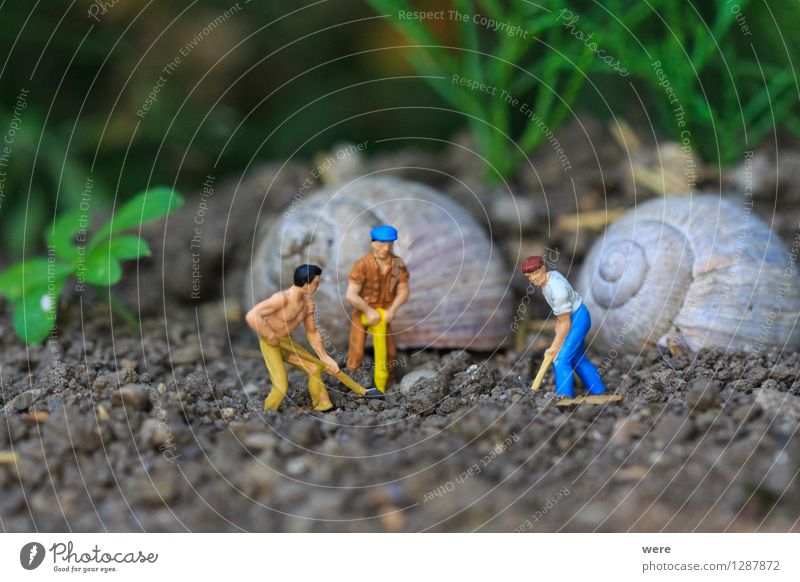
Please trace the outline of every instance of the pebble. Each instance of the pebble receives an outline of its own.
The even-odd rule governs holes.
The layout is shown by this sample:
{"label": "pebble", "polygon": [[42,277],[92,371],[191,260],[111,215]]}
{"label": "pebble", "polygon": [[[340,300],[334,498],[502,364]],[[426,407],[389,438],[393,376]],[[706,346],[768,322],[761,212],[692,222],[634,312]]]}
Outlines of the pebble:
{"label": "pebble", "polygon": [[107,389],[117,389],[128,384],[136,384],[139,380],[139,376],[133,369],[123,369],[116,373],[108,373],[100,375],[96,378],[92,385],[92,391],[99,391]]}
{"label": "pebble", "polygon": [[157,447],[166,444],[170,441],[171,434],[164,422],[153,418],[148,418],[143,421],[140,431],[140,438],[142,443],[148,447]]}
{"label": "pebble", "polygon": [[800,397],[792,395],[792,394],[769,389],[761,389],[756,392],[756,405],[760,407],[768,417],[783,416],[786,420],[800,424]]}
{"label": "pebble", "polygon": [[691,413],[699,413],[719,405],[720,399],[721,386],[718,382],[702,377],[700,377],[693,380],[689,385],[686,398],[689,409]]}
{"label": "pebble", "polygon": [[628,417],[617,420],[613,428],[612,435],[610,439],[610,444],[615,445],[625,445],[641,435],[643,431],[641,423],[629,417]]}
{"label": "pebble", "polygon": [[668,443],[675,444],[687,441],[693,436],[694,428],[688,417],[683,417],[673,413],[664,413],[651,433],[652,437],[660,447],[664,447]]}
{"label": "pebble", "polygon": [[134,411],[143,411],[150,405],[149,392],[149,386],[142,384],[130,384],[112,393],[112,403],[115,405],[122,405]]}
{"label": "pebble", "polygon": [[28,409],[46,393],[46,389],[39,388],[29,390],[17,395],[5,406],[5,410],[9,412],[21,412]]}
{"label": "pebble", "polygon": [[400,382],[400,387],[402,391],[407,391],[414,387],[418,382],[432,377],[436,375],[436,372],[432,370],[415,370],[405,375]]}

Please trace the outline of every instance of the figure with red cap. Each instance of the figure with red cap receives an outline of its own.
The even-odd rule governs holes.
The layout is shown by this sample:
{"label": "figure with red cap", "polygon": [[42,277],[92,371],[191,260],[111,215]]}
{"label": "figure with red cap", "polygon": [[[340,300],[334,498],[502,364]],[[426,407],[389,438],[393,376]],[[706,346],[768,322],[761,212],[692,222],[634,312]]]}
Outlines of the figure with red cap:
{"label": "figure with red cap", "polygon": [[375,365],[374,377],[375,387],[369,389],[366,394],[367,398],[383,399],[385,390],[396,365],[396,348],[391,325],[398,310],[409,298],[409,273],[404,261],[393,253],[393,244],[398,238],[397,229],[388,225],[380,225],[371,230],[371,252],[356,261],[349,275],[345,298],[353,308],[347,364],[349,370],[357,370],[362,364],[367,333],[372,334]]}
{"label": "figure with red cap", "polygon": [[592,395],[599,395],[607,393],[596,366],[585,355],[585,338],[591,327],[591,317],[581,297],[573,288],[564,276],[553,270],[548,271],[542,256],[529,256],[522,262],[521,271],[533,285],[541,288],[544,296],[557,319],[554,339],[551,345],[545,352],[545,356],[553,359],[555,374],[557,399],[574,398],[574,384],[573,373],[577,373],[586,390]]}

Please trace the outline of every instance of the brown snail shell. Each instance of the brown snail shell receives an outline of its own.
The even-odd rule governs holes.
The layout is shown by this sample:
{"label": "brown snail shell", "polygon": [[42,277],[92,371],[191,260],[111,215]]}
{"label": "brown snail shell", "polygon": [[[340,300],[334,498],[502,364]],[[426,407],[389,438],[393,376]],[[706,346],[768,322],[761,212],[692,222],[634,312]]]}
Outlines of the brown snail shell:
{"label": "brown snail shell", "polygon": [[247,284],[248,290],[247,306],[276,291],[291,286],[294,269],[302,263],[318,264],[323,270],[323,281],[314,296],[317,307],[317,320],[323,334],[340,350],[346,350],[352,309],[344,299],[349,273],[354,262],[370,252],[370,230],[376,225],[391,224],[398,229],[399,239],[394,246],[394,253],[405,261],[410,273],[410,299],[399,311],[392,325],[398,347],[466,348],[481,351],[493,350],[502,345],[511,333],[511,273],[483,228],[453,199],[423,184],[389,177],[362,177],[343,184],[335,184],[296,200],[277,221],[269,225],[256,247]]}
{"label": "brown snail shell", "polygon": [[600,348],[635,353],[647,345],[669,346],[672,342],[696,350],[706,347],[748,351],[800,343],[800,328],[797,324],[800,311],[800,286],[793,257],[775,233],[745,205],[714,195],[679,195],[658,198],[638,205],[611,225],[591,249],[580,271],[577,286],[592,317],[593,329],[587,340]]}

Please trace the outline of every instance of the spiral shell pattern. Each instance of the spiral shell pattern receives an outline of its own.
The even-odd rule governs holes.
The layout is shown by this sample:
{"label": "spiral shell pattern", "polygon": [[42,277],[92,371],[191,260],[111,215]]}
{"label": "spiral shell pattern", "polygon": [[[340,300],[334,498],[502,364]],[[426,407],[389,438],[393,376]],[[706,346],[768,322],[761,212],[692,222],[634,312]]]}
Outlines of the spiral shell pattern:
{"label": "spiral shell pattern", "polygon": [[405,261],[410,274],[410,299],[399,311],[392,325],[398,347],[466,348],[481,351],[494,350],[503,344],[511,334],[511,274],[483,228],[454,200],[423,184],[387,177],[363,177],[347,183],[331,186],[309,195],[287,210],[281,219],[270,225],[256,247],[248,282],[248,305],[292,284],[292,272],[302,263],[318,264],[323,270],[322,283],[313,297],[317,305],[318,323],[323,333],[339,350],[346,350],[352,309],[344,299],[350,270],[355,261],[370,252],[370,229],[381,224],[391,224],[397,228],[400,237],[394,246],[394,253]]}
{"label": "spiral shell pattern", "polygon": [[592,316],[593,328],[590,340],[599,348],[635,353],[648,345],[666,345],[671,339],[694,350],[709,347],[746,351],[759,350],[768,346],[799,345],[800,335],[797,320],[800,313],[800,287],[792,255],[774,232],[747,207],[716,195],[678,195],[651,200],[637,206],[610,226],[594,244],[579,274],[577,286]]}

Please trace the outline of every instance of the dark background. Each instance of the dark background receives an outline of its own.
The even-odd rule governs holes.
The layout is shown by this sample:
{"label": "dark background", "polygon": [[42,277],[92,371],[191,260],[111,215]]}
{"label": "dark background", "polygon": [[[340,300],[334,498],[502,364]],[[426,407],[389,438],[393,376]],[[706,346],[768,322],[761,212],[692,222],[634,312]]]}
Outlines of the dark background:
{"label": "dark background", "polygon": [[[0,127],[4,132],[11,120],[19,91],[29,89],[26,109],[15,137],[0,214],[4,264],[41,248],[41,233],[55,213],[77,205],[89,174],[93,180],[92,202],[107,213],[115,199],[123,200],[152,185],[173,185],[186,195],[199,192],[205,174],[238,175],[255,162],[310,156],[341,141],[371,141],[370,155],[398,142],[380,143],[384,137],[410,136],[448,139],[468,123],[419,77],[408,61],[407,37],[364,0],[239,2],[239,10],[199,42],[167,79],[143,120],[137,115],[166,65],[212,21],[237,4],[230,0],[136,2],[120,0],[115,4],[82,0],[70,3],[13,1],[0,2],[0,81]],[[798,45],[798,1],[742,2],[751,34],[720,37],[721,46],[734,45],[746,57],[755,43],[763,67],[790,67]],[[645,123],[645,110],[664,108],[663,94],[650,84],[635,95],[627,83],[601,66],[588,72],[593,86],[585,85],[575,103],[577,109],[604,119],[617,114],[633,123]],[[690,3],[661,1],[660,17],[650,15],[639,24],[636,35],[643,39],[664,32],[665,21],[683,31],[732,3],[706,1]],[[741,63],[720,61],[703,75],[708,99],[729,99],[734,90],[719,72],[737,71]],[[447,47],[464,43],[456,22],[429,22],[433,34]],[[582,23],[605,16],[594,2],[570,1],[569,6],[584,15]],[[796,108],[782,117],[778,133],[794,134]],[[414,3],[427,10],[453,9],[453,2],[439,0]],[[671,135],[667,110],[649,131]],[[714,163],[727,163],[708,148],[702,152]],[[435,148],[437,142],[418,139],[414,147]],[[576,41],[564,34],[557,42],[572,46]],[[468,3],[481,12],[484,3]],[[715,120],[735,126],[739,120]],[[746,94],[741,81],[736,88]]]}

